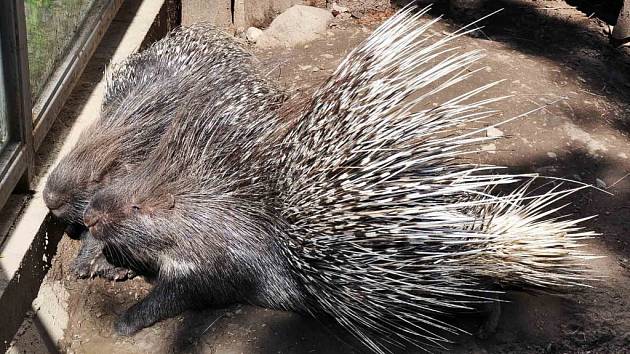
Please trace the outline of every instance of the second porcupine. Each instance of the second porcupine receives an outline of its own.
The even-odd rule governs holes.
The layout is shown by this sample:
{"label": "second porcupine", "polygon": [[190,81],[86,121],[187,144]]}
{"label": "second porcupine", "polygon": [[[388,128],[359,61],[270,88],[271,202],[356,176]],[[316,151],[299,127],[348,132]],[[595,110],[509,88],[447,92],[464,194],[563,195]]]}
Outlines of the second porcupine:
{"label": "second porcupine", "polygon": [[[237,85],[242,81],[251,81],[256,84],[249,85],[239,98],[245,99],[249,96],[265,95],[264,108],[273,109],[282,99],[283,94],[271,84],[257,74],[255,58],[230,36],[208,24],[198,24],[174,31],[142,52],[132,55],[109,71],[100,117],[82,133],[78,143],[57,165],[48,179],[43,193],[46,204],[56,216],[75,224],[82,224],[82,216],[87,201],[96,190],[125,174],[144,158],[157,144],[163,131],[170,125],[182,100],[194,87],[205,84],[214,91],[207,99],[223,96],[222,87]],[[89,233],[83,233],[81,249],[73,267],[79,276],[98,275],[113,279],[124,278],[128,270],[110,266],[101,250],[105,244],[92,238]],[[259,92],[251,91],[252,87],[258,88]]]}
{"label": "second porcupine", "polygon": [[232,117],[257,106],[224,104],[207,107],[193,99],[180,118],[189,123],[174,125],[148,159],[130,174],[96,193],[86,210],[85,221],[95,236],[116,249],[154,267],[158,273],[155,286],[148,296],[128,309],[115,323],[118,333],[130,334],[191,307],[239,302],[332,317],[376,353],[386,351],[389,345],[441,345],[448,341],[443,332],[462,333],[456,326],[439,320],[436,315],[471,308],[475,302],[492,301],[494,284],[553,290],[571,288],[586,280],[583,265],[590,256],[579,251],[580,241],[594,234],[576,226],[581,220],[550,218],[547,206],[581,188],[555,189],[540,195],[526,194],[528,181],[507,196],[493,195],[487,190],[499,185],[509,185],[534,176],[490,173],[496,168],[460,162],[473,146],[490,139],[478,136],[482,129],[458,134],[456,127],[494,114],[483,107],[501,98],[475,99],[494,83],[433,104],[438,92],[452,88],[475,73],[465,70],[483,55],[478,51],[457,54],[446,45],[466,31],[461,31],[428,45],[421,36],[434,21],[419,25],[418,18],[428,10],[416,13],[409,7],[387,21],[345,59],[294,121],[285,126],[257,111],[261,123],[254,126],[232,126],[209,120],[191,120],[200,109]]}

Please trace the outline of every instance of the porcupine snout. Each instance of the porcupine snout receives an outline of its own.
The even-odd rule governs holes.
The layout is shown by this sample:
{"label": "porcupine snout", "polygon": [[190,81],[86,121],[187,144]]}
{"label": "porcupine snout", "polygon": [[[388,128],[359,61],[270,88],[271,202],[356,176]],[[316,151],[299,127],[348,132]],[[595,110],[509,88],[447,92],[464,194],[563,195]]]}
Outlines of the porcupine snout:
{"label": "porcupine snout", "polygon": [[60,217],[63,212],[63,208],[67,203],[65,199],[60,195],[47,189],[43,190],[43,198],[46,205],[55,216]]}

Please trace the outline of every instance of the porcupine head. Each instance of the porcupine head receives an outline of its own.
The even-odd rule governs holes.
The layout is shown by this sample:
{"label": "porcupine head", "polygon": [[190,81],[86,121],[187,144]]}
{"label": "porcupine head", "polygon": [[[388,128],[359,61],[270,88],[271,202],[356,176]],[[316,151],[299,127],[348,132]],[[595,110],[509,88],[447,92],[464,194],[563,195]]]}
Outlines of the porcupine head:
{"label": "porcupine head", "polygon": [[[278,119],[264,118],[265,114],[274,114],[268,106],[270,100],[263,94],[259,100],[255,93],[262,90],[250,90],[254,96],[239,101],[240,105],[235,106],[233,96],[245,92],[239,87],[236,92],[227,92],[224,99],[209,104],[201,98],[185,106],[154,152],[132,172],[98,191],[91,200],[84,215],[84,220],[94,237],[103,241],[113,248],[138,262],[157,270],[160,278],[166,281],[183,278],[200,278],[198,284],[208,284],[212,291],[211,302],[216,303],[243,301],[276,308],[294,308],[297,296],[293,290],[296,286],[292,284],[273,236],[276,226],[269,210],[268,185],[260,175],[260,168],[267,163],[255,157],[256,145],[275,130],[272,126]],[[250,119],[246,115],[256,115],[255,123]],[[252,124],[238,124],[246,120]]]}
{"label": "porcupine head", "polygon": [[64,157],[49,175],[43,194],[46,205],[56,216],[68,222],[82,223],[83,212],[88,200],[101,185],[109,183],[112,177],[111,172],[124,167],[118,159],[119,155],[119,142],[117,138],[121,132],[108,132],[104,134],[98,134],[93,130],[87,130],[80,138],[80,143],[71,150],[69,154]]}
{"label": "porcupine head", "polygon": [[[175,61],[169,49],[178,44],[174,39],[168,37],[145,51],[134,54],[120,64],[111,64],[106,73],[108,78],[105,90],[103,105],[98,117],[81,135],[77,143],[72,149],[57,165],[49,176],[43,194],[44,200],[48,208],[58,217],[65,221],[81,224],[84,210],[88,200],[101,185],[108,184],[122,168],[126,172],[130,167],[130,161],[125,161],[126,156],[133,161],[133,155],[139,156],[144,154],[155,137],[150,136],[158,115],[155,111],[155,102],[166,102],[170,96],[175,96],[178,91],[177,83],[184,80],[172,79],[175,75],[162,68],[163,64]],[[170,115],[162,115],[166,122],[170,119]],[[145,116],[153,109],[151,118]],[[166,53],[159,56],[155,53],[160,51]],[[141,139],[140,143],[132,141]],[[152,81],[152,85],[145,84]]]}

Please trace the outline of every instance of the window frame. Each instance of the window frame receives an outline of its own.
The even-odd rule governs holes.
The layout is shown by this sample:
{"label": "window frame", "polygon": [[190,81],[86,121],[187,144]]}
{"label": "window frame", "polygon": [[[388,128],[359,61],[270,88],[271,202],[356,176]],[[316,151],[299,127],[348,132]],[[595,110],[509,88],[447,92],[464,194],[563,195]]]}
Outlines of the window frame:
{"label": "window frame", "polygon": [[32,103],[29,79],[25,8],[23,0],[0,0],[0,27],[2,62],[4,70],[5,88],[7,94],[8,126],[9,138],[7,144],[0,152],[0,210],[18,185],[24,190],[32,189],[31,183],[34,169],[34,154],[42,143],[71,92],[124,0],[98,0],[94,2],[65,57],[55,69],[45,85],[36,102]]}
{"label": "window frame", "polygon": [[0,153],[0,208],[4,205],[13,191],[20,181],[28,189],[32,173],[33,159],[31,101],[30,86],[28,82],[28,61],[26,43],[25,13],[23,0],[0,1],[0,36],[2,36],[2,61],[5,82],[0,84],[5,85],[7,108],[9,138],[7,143]]}

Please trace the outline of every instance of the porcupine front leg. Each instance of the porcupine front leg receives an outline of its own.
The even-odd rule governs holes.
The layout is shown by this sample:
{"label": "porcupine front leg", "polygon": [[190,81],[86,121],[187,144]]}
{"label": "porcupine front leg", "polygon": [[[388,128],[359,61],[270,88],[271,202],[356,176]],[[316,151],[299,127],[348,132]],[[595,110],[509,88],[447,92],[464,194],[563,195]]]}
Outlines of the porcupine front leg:
{"label": "porcupine front leg", "polygon": [[118,334],[127,336],[136,333],[142,329],[162,320],[175,316],[188,309],[196,307],[198,298],[195,294],[196,292],[187,285],[193,282],[186,279],[166,280],[160,279],[152,290],[146,297],[130,307],[118,318],[115,324],[115,329]]}
{"label": "porcupine front leg", "polygon": [[484,340],[489,338],[496,333],[499,322],[501,315],[501,302],[496,301],[489,303],[485,304],[484,308],[485,308],[487,316],[482,324],[479,328],[476,334],[477,338]]}

